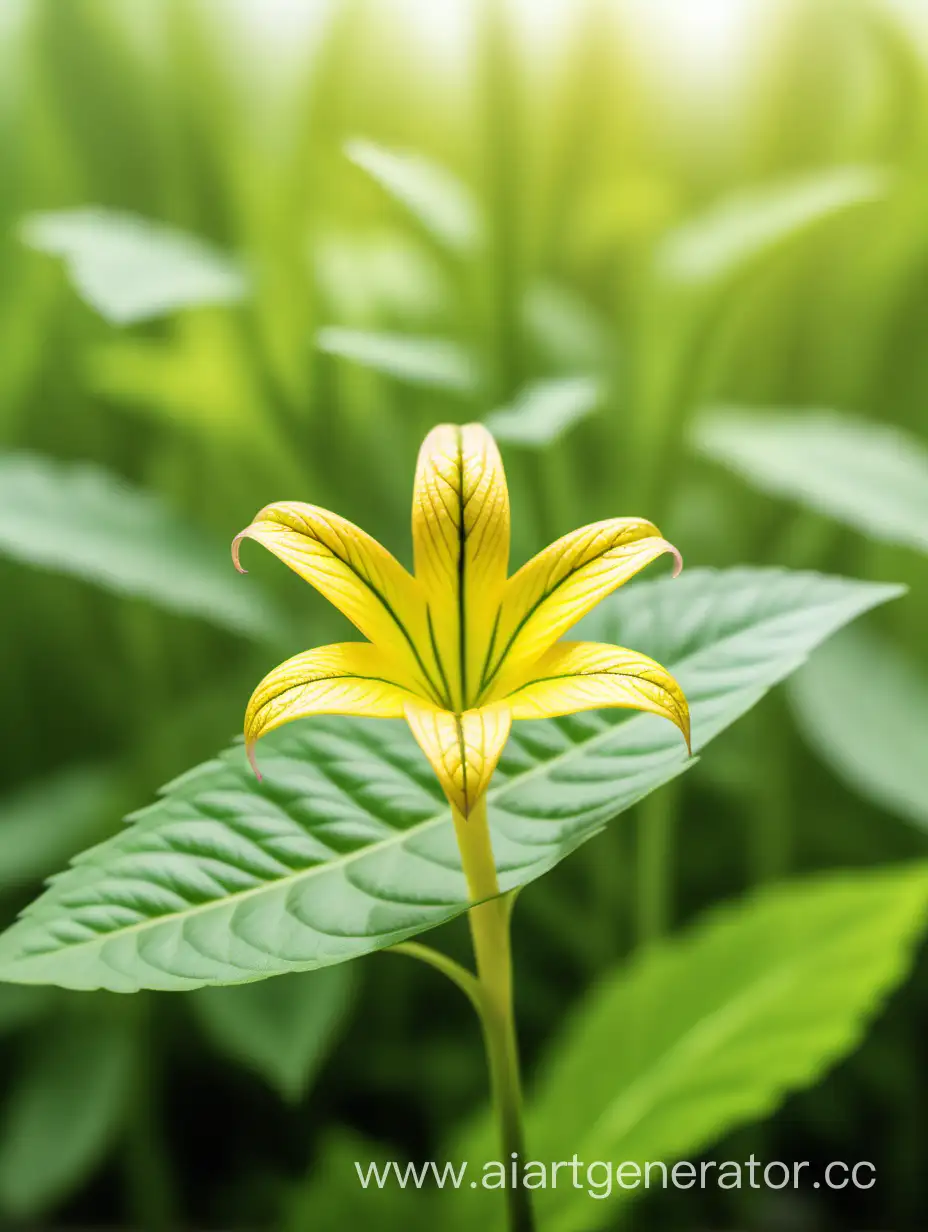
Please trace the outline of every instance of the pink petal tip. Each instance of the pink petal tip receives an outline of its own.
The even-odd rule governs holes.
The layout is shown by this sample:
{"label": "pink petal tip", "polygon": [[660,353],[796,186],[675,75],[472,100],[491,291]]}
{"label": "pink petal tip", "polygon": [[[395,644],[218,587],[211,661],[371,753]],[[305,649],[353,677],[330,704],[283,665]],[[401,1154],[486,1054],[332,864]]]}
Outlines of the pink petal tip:
{"label": "pink petal tip", "polygon": [[253,771],[259,783],[263,781],[263,776],[259,769],[256,761],[255,748],[252,743],[246,746],[247,756]]}
{"label": "pink petal tip", "polygon": [[683,562],[682,553],[673,545],[667,542],[666,549],[674,556],[674,566],[672,576],[674,578],[678,577],[683,567]]}
{"label": "pink petal tip", "polygon": [[232,542],[231,549],[232,557],[234,565],[237,571],[242,574],[247,574],[248,571],[241,565],[239,557],[241,540],[245,537],[246,532],[243,531],[234,538]]}

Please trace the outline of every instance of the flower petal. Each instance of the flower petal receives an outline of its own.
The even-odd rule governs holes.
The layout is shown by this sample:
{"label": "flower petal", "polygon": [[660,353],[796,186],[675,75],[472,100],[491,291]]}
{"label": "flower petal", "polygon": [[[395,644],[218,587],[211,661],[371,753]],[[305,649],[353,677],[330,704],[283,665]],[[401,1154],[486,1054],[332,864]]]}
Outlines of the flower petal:
{"label": "flower petal", "polygon": [[280,502],[266,506],[233,541],[233,559],[240,572],[239,551],[242,538],[250,538],[262,544],[333,603],[373,643],[392,658],[402,683],[430,696],[437,695],[434,666],[424,659],[422,647],[429,647],[425,603],[420,587],[406,569],[378,542],[354,524],[327,510],[300,502]]}
{"label": "flower petal", "polygon": [[446,795],[465,819],[486,789],[507,739],[511,724],[511,716],[508,705],[496,704],[458,714],[413,699],[405,704],[406,717],[413,734],[432,766]]}
{"label": "flower petal", "polygon": [[384,718],[402,718],[405,714],[404,706],[416,696],[383,674],[390,669],[378,649],[369,643],[341,643],[314,649],[294,656],[273,669],[257,686],[246,708],[244,733],[248,755],[256,772],[254,745],[261,736],[295,719],[321,714],[355,715]]}
{"label": "flower petal", "polygon": [[637,652],[606,644],[582,642],[562,642],[547,651],[533,668],[530,680],[510,692],[504,699],[516,720],[553,717],[589,709],[615,707],[646,711],[667,718],[678,727],[690,748],[690,718],[687,700],[675,678],[657,662]]}
{"label": "flower petal", "polygon": [[490,433],[480,424],[438,426],[429,433],[420,450],[414,489],[412,521],[416,579],[422,584],[428,606],[432,642],[442,670],[447,708],[462,711],[475,700],[493,625],[506,580],[509,552],[510,522],[508,490],[499,451]]}
{"label": "flower petal", "polygon": [[562,537],[525,564],[506,584],[480,697],[497,696],[524,679],[526,669],[599,601],[663,553],[672,552],[676,558],[675,577],[683,563],[677,550],[661,537],[654,524],[638,519],[611,519],[586,526]]}

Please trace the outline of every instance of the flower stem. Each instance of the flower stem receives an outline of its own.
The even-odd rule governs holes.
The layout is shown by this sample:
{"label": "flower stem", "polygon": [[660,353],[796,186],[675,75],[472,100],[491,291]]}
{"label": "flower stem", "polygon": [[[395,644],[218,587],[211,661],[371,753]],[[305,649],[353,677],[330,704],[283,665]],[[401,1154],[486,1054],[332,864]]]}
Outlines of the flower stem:
{"label": "flower stem", "polygon": [[[468,912],[481,995],[479,1007],[490,1073],[492,1101],[499,1128],[504,1164],[508,1175],[511,1164],[522,1162],[524,1155],[521,1084],[513,1008],[513,991],[510,928],[511,900],[500,895],[484,797],[466,818],[452,808],[458,844],[471,898],[476,903]],[[510,1232],[534,1232],[535,1224],[528,1190],[519,1183],[506,1188]]]}

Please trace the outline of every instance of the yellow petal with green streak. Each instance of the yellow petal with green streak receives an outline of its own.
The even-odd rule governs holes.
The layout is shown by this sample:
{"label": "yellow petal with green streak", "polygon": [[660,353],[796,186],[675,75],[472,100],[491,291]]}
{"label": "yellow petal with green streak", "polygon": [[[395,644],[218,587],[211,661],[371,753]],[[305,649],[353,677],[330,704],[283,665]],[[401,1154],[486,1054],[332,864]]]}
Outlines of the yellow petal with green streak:
{"label": "yellow petal with green streak", "polygon": [[332,714],[388,718],[404,718],[406,704],[416,696],[389,677],[389,664],[375,646],[367,643],[341,643],[314,649],[294,656],[273,669],[256,688],[246,708],[244,732],[249,759],[257,772],[254,756],[254,744],[263,735],[293,720],[313,715]]}
{"label": "yellow petal with green streak", "polygon": [[509,498],[502,462],[493,438],[481,424],[444,425],[431,430],[420,450],[414,488],[412,524],[416,577],[423,587],[427,604],[431,643],[440,665],[444,704],[451,710],[464,711],[476,698],[493,624],[507,578],[510,532]]}
{"label": "yellow petal with green streak", "polygon": [[531,679],[504,697],[515,720],[553,717],[590,709],[616,707],[648,712],[668,719],[680,729],[689,749],[690,741],[690,718],[687,700],[675,678],[659,663],[637,652],[601,643],[563,642],[548,650],[532,668]]}
{"label": "yellow petal with green streak", "polygon": [[497,704],[456,714],[419,701],[409,701],[405,708],[406,717],[414,736],[431,764],[448,799],[465,818],[486,790],[509,734],[512,716],[507,705]]}
{"label": "yellow petal with green streak", "polygon": [[378,542],[354,524],[327,510],[300,502],[280,502],[266,506],[233,542],[233,560],[240,571],[239,550],[243,537],[259,542],[318,590],[393,662],[393,674],[403,685],[437,698],[437,671],[429,659],[426,608],[421,588],[407,570]]}
{"label": "yellow petal with green streak", "polygon": [[655,525],[639,519],[612,519],[586,526],[555,541],[526,564],[507,582],[483,677],[481,699],[495,697],[522,682],[530,665],[598,602],[663,553],[670,552],[676,557],[675,576],[683,563],[676,549],[661,537]]}

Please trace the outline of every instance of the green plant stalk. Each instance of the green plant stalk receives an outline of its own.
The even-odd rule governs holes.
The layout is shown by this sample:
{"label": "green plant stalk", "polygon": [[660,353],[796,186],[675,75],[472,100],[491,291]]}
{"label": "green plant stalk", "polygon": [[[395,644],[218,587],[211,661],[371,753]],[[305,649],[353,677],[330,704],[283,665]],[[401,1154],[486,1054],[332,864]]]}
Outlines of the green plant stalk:
{"label": "green plant stalk", "polygon": [[[511,897],[501,896],[491,843],[485,795],[466,818],[452,808],[457,840],[471,899],[475,902],[468,915],[481,993],[479,1008],[490,1073],[492,1103],[499,1127],[504,1166],[524,1157],[521,1083],[513,1007],[513,987],[510,931]],[[506,1189],[510,1232],[534,1232],[535,1224],[528,1190],[519,1184]]]}

